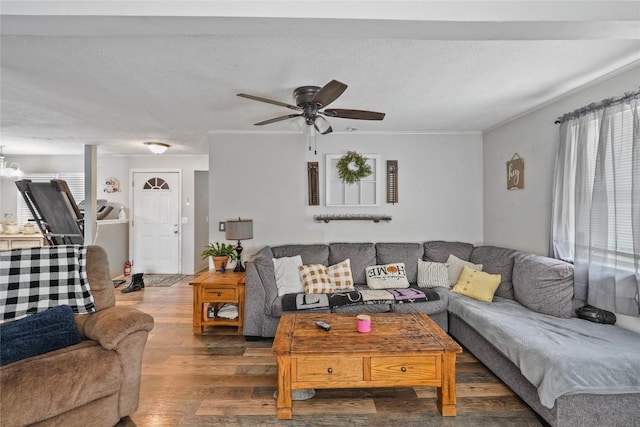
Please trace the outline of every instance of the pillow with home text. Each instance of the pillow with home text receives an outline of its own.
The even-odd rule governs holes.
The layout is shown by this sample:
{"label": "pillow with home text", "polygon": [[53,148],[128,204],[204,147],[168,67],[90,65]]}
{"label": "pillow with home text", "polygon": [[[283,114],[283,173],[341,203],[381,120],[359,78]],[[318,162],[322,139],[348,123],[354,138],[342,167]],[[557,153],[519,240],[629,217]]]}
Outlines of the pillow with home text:
{"label": "pillow with home text", "polygon": [[409,287],[409,282],[407,278],[405,263],[393,263],[391,264],[371,266],[365,269],[365,273],[367,282],[367,286],[371,289],[384,289],[407,288]]}

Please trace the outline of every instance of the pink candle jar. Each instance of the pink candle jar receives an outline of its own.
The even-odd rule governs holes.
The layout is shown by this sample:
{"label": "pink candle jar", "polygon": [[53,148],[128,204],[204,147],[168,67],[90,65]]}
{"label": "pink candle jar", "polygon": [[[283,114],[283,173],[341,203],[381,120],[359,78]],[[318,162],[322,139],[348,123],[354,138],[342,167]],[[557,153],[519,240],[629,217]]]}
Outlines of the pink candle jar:
{"label": "pink candle jar", "polygon": [[358,332],[362,333],[366,333],[370,332],[371,328],[371,317],[368,315],[361,314],[356,316],[356,327]]}

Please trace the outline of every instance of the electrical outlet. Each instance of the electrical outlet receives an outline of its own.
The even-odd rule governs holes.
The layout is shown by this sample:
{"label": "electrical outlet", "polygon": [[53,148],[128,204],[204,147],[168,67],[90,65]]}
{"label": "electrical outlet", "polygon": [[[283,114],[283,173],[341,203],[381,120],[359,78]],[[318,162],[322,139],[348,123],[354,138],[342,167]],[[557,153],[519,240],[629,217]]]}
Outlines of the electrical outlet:
{"label": "electrical outlet", "polygon": [[226,230],[226,222],[219,222],[219,231],[221,232],[225,232]]}

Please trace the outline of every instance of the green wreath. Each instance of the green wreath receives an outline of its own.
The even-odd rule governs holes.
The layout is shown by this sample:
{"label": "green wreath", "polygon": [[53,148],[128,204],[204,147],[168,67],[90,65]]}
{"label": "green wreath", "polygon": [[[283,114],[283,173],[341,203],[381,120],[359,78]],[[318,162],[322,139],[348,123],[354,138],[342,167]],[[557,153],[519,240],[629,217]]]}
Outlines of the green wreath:
{"label": "green wreath", "polygon": [[372,174],[372,167],[366,163],[368,159],[354,151],[349,151],[346,155],[340,158],[337,164],[338,173],[340,178],[347,184],[353,184]]}

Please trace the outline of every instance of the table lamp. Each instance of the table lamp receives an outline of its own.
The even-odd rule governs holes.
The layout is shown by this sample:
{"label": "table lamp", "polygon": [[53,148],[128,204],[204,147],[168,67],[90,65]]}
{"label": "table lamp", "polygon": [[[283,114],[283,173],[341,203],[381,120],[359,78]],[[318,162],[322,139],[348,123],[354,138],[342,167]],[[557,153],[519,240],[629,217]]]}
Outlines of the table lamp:
{"label": "table lamp", "polygon": [[225,228],[226,230],[226,240],[236,240],[238,241],[236,249],[237,255],[237,263],[234,272],[244,272],[245,270],[242,264],[241,255],[243,248],[241,245],[241,240],[253,239],[253,221],[249,219],[242,219],[238,218],[238,220],[227,220]]}

